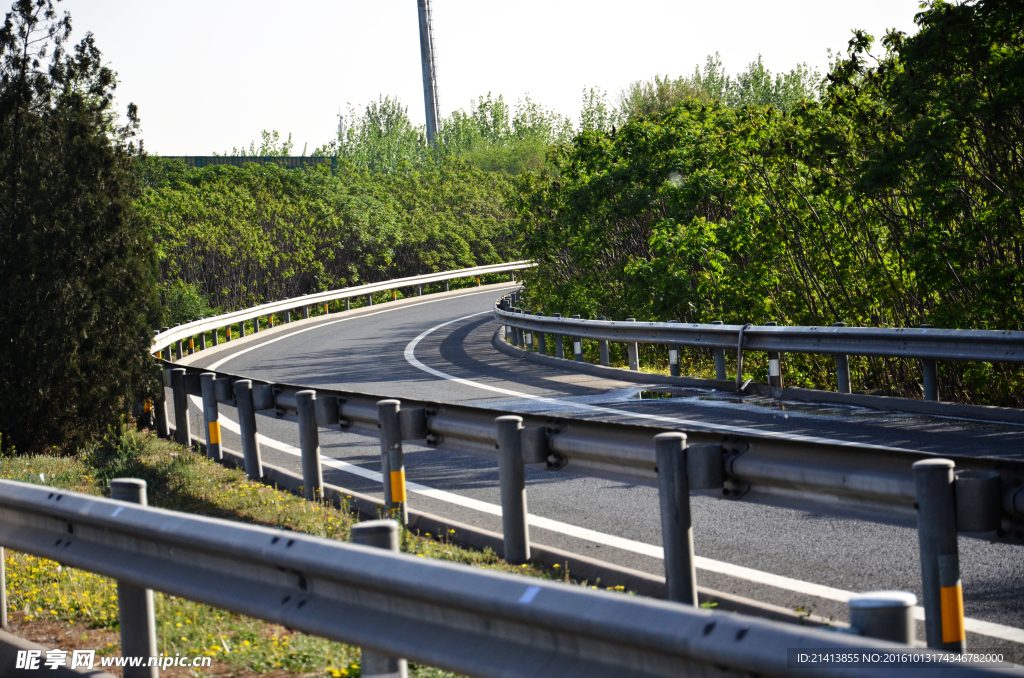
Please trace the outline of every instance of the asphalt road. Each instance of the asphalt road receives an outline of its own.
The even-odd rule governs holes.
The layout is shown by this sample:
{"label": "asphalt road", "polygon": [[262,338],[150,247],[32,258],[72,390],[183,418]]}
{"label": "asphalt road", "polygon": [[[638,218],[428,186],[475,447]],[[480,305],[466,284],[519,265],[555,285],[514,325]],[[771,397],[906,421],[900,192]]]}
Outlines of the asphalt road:
{"label": "asphalt road", "polygon": [[[258,379],[522,411],[579,412],[570,403],[590,405],[584,416],[627,421],[631,412],[674,417],[687,425],[734,426],[942,452],[1019,456],[1024,447],[1024,427],[801,404],[780,404],[761,399],[741,399],[708,392],[680,391],[669,399],[641,400],[636,396],[645,387],[515,360],[493,349],[490,338],[499,326],[488,312],[503,288],[494,286],[390,304],[280,328],[189,357],[188,362]],[[872,590],[906,590],[921,594],[916,530],[695,496],[691,502],[700,585],[840,620],[846,619],[845,594]],[[657,490],[573,473],[527,469],[528,498],[533,541],[663,575]],[[1024,639],[1024,551],[1017,547],[962,538],[960,543],[967,624],[969,647],[1000,648]],[[496,462],[484,457],[405,444],[408,480],[443,492],[430,497],[413,491],[409,503],[430,512],[499,532],[502,524],[492,508],[500,505]],[[321,455],[379,473],[379,443],[374,437],[321,427]],[[264,460],[299,471],[299,459],[287,449],[299,445],[294,418],[270,415],[258,415],[258,430],[283,449],[262,444]],[[325,481],[379,497],[380,482],[326,465]],[[224,445],[240,450],[237,435],[225,430]],[[193,431],[201,430],[198,407],[193,407]],[[221,406],[222,417],[236,422],[234,410]],[[541,395],[555,400],[539,402],[516,394]]]}

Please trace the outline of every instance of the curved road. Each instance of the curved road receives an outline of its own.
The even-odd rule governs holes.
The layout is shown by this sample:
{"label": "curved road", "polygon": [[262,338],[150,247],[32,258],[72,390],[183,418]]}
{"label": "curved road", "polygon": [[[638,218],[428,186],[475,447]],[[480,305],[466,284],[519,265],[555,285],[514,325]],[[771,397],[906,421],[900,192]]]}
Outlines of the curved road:
{"label": "curved road", "polygon": [[[641,423],[652,418],[685,426],[733,426],[926,450],[1019,456],[1024,447],[1024,427],[844,408],[785,404],[678,388],[671,399],[641,400],[636,396],[644,387],[520,361],[494,350],[490,339],[499,326],[490,314],[495,298],[512,287],[497,285],[401,301],[277,328],[194,355],[187,362],[258,379],[522,411],[544,411]],[[908,529],[694,495],[692,505],[699,584],[711,588],[844,621],[848,593],[884,589],[921,591],[916,531]],[[528,467],[527,480],[532,541],[662,575],[657,489],[614,481]],[[1024,551],[1017,547],[962,538],[960,546],[969,646],[976,650],[1024,643]],[[411,506],[500,533],[501,529],[496,462],[490,458],[405,444]],[[380,497],[379,442],[375,437],[321,426],[320,439],[325,481]],[[295,418],[268,415],[257,415],[265,461],[299,471]],[[240,450],[234,410],[221,405],[225,445]],[[193,431],[202,431],[199,407],[192,406]]]}

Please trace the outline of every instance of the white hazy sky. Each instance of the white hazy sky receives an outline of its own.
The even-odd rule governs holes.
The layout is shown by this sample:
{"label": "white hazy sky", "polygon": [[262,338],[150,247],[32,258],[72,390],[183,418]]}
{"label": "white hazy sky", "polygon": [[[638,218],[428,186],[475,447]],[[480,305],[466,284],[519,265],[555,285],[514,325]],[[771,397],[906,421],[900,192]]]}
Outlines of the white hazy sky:
{"label": "white hazy sky", "polygon": [[[297,155],[308,141],[310,151],[334,137],[339,107],[364,106],[382,94],[398,95],[416,124],[424,115],[415,0],[307,0],[295,3],[264,0],[65,0],[58,7],[71,13],[77,38],[91,30],[110,64],[119,74],[118,105],[138,104],[147,150],[164,155],[206,155],[249,144],[265,129],[293,135]],[[788,70],[801,61],[826,72],[827,49],[843,50],[854,27],[880,37],[888,27],[912,33],[919,0],[775,0],[673,0],[589,0],[520,0],[504,3],[464,0],[433,0],[441,115],[469,106],[470,99],[490,91],[513,103],[525,95],[578,121],[582,90],[589,87],[605,88],[611,98],[628,83],[658,74],[687,75],[709,54],[719,52],[727,70],[733,74],[761,54],[771,71]]]}

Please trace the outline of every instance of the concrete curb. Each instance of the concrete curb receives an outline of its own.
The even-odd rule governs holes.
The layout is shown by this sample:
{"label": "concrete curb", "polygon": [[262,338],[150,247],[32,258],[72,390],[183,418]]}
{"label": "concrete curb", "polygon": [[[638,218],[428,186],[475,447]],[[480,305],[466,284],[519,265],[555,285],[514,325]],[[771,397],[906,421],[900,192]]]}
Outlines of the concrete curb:
{"label": "concrete curb", "polygon": [[[743,392],[783,400],[862,407],[878,410],[904,412],[973,420],[1024,424],[1024,410],[1010,408],[859,394],[849,394],[792,387],[778,388],[752,381]],[[561,359],[518,348],[502,339],[503,330],[499,328],[492,337],[492,345],[499,351],[514,358],[548,366],[589,374],[607,379],[645,384],[662,384],[712,389],[736,394],[735,382],[691,377],[674,377]]]}
{"label": "concrete curb", "polygon": [[[665,578],[551,547],[531,543],[531,561],[550,567],[556,565],[566,568],[572,577],[604,587],[620,587],[647,597],[664,599],[666,595]],[[843,628],[848,625],[812,615],[800,615],[789,609],[705,588],[698,588],[699,603],[721,610],[783,622],[809,626]],[[504,544],[502,535],[411,508],[408,512],[408,528],[421,534],[447,535],[452,543],[477,550],[490,549],[503,558]],[[344,504],[367,519],[379,519],[384,513],[383,501],[373,497],[324,482],[324,498],[338,508]],[[263,463],[264,474],[261,483],[301,496],[302,476],[274,465]],[[244,469],[244,459],[240,453],[222,447],[224,466]],[[206,445],[193,435],[194,442],[202,452]]]}
{"label": "concrete curb", "polygon": [[[44,666],[46,647],[31,642],[5,631],[0,631],[0,676],[7,678],[39,678],[39,676],[53,676],[57,678],[116,678],[111,674],[98,669],[71,669],[65,665],[51,670]],[[24,650],[38,650],[42,652],[40,668],[32,670],[15,668],[18,652]],[[70,652],[67,658],[70,663],[71,657]]]}

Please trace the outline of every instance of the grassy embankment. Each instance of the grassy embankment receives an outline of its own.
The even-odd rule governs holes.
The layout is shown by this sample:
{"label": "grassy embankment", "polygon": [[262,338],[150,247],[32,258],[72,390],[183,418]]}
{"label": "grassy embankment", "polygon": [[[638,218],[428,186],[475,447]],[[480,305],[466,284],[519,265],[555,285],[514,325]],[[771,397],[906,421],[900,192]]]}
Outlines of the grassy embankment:
{"label": "grassy embankment", "polygon": [[[237,521],[289,529],[330,539],[349,540],[351,526],[359,520],[348,511],[310,502],[246,479],[244,472],[219,466],[179,446],[146,433],[131,431],[109,437],[74,457],[32,456],[4,458],[2,477],[97,495],[109,495],[108,480],[118,477],[137,477],[147,480],[149,505]],[[155,598],[159,653],[212,656],[212,668],[193,675],[194,669],[170,669],[166,675],[241,676],[279,676],[300,674],[323,676],[359,676],[359,649],[287,630],[282,627],[157,592]],[[100,654],[120,654],[116,586],[114,580],[9,550],[6,554],[8,602],[11,632],[42,644],[67,650],[100,648]],[[452,561],[476,567],[545,578],[569,580],[563,568],[546,569],[532,565],[519,567],[506,564],[490,551],[478,552],[453,546],[446,535],[419,535],[404,531],[401,536],[402,551],[424,557]],[[421,677],[453,675],[430,667],[410,666],[410,674]]]}

